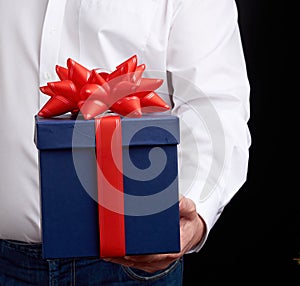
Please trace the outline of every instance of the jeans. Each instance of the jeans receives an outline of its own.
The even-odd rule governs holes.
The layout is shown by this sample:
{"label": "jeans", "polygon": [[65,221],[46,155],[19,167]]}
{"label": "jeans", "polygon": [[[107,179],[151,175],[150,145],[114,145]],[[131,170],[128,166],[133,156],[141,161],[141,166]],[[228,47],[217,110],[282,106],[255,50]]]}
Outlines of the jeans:
{"label": "jeans", "polygon": [[20,286],[31,285],[42,286],[47,285],[52,286],[79,285],[77,286],[106,285],[118,286],[129,285],[178,286],[182,285],[183,269],[183,258],[170,265],[167,269],[153,273],[148,273],[143,271],[109,262],[99,259],[80,258],[74,259],[56,259],[46,260],[42,258],[41,251],[41,244],[29,244],[17,241],[5,240],[0,240],[0,286]]}

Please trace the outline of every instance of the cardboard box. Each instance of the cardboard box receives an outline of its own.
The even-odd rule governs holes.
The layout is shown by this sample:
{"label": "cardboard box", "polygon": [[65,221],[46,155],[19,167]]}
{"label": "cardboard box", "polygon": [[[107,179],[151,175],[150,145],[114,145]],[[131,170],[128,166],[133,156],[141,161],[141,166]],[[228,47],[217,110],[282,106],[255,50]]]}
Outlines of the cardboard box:
{"label": "cardboard box", "polygon": [[[100,257],[99,250],[101,243],[99,232],[99,214],[96,159],[95,150],[95,133],[94,120],[74,119],[69,116],[66,115],[48,119],[36,117],[35,143],[39,151],[42,228],[43,258]],[[176,116],[168,115],[144,115],[140,118],[121,118],[122,132],[122,146],[124,198],[125,247],[127,255],[162,253],[174,253],[180,251],[180,239],[179,226],[177,145],[179,141],[179,121]],[[103,206],[109,209],[111,206]],[[119,235],[116,230],[115,236]]]}

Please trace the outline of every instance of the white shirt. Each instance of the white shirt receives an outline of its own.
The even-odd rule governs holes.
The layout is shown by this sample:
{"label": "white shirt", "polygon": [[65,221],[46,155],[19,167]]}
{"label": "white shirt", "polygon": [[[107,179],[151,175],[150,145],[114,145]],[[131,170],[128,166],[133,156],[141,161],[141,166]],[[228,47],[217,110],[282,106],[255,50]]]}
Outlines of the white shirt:
{"label": "white shirt", "polygon": [[34,144],[34,116],[50,97],[39,92],[39,87],[50,81],[58,80],[55,70],[55,64],[66,66],[66,61],[69,57],[90,68],[100,67],[109,70],[114,70],[117,65],[134,54],[138,56],[139,63],[145,63],[147,73],[164,79],[164,84],[159,91],[161,96],[169,103],[175,104],[172,113],[180,116],[181,140],[179,147],[179,191],[194,201],[198,211],[207,225],[207,235],[224,208],[246,180],[250,139],[247,123],[249,116],[249,86],[237,20],[237,12],[234,0],[52,0],[4,1],[0,0],[0,42],[0,238],[34,242],[41,242],[38,161],[38,152]]}

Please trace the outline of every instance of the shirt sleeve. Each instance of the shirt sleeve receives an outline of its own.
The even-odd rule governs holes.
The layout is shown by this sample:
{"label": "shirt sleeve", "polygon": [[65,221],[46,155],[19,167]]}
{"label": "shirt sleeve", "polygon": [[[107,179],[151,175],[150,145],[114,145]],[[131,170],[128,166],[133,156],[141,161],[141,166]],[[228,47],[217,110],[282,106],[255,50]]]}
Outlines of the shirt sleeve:
{"label": "shirt sleeve", "polygon": [[177,7],[169,37],[167,68],[168,67],[170,93],[173,101],[173,113],[179,116],[180,120],[181,137],[179,148],[179,188],[181,194],[191,199],[195,202],[198,214],[202,217],[206,225],[207,231],[205,237],[193,251],[199,251],[205,242],[211,229],[227,204],[246,181],[251,139],[247,123],[249,119],[249,99],[250,89],[238,23],[238,11],[234,0],[185,0]]}

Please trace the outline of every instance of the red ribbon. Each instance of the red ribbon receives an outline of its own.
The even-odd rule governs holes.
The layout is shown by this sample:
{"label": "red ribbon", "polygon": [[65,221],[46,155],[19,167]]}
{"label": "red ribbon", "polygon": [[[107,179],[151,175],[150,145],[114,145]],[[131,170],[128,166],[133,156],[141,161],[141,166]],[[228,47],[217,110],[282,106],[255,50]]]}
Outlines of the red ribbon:
{"label": "red ribbon", "polygon": [[[119,116],[108,116],[95,119],[95,126],[97,135],[96,138],[97,174],[98,178],[98,199],[99,221],[100,243],[100,257],[125,256],[125,233],[124,210],[124,205],[123,174],[118,170],[122,170],[122,146],[120,143],[122,140],[121,124]],[[109,208],[117,211],[111,211]],[[116,191],[119,192],[117,196]]]}
{"label": "red ribbon", "polygon": [[145,64],[137,65],[137,56],[134,55],[116,67],[114,71],[110,73],[102,72],[98,73],[96,69],[90,70],[69,58],[67,61],[67,68],[56,65],[56,72],[61,81],[48,82],[46,86],[40,87],[40,90],[51,97],[37,114],[42,117],[54,117],[68,112],[75,113],[81,112],[85,119],[91,119],[99,115],[108,110],[124,116],[135,117],[141,117],[142,113],[157,112],[161,112],[171,109],[159,96],[154,90],[160,87],[164,81],[160,79],[146,78],[141,77],[146,67]]}

